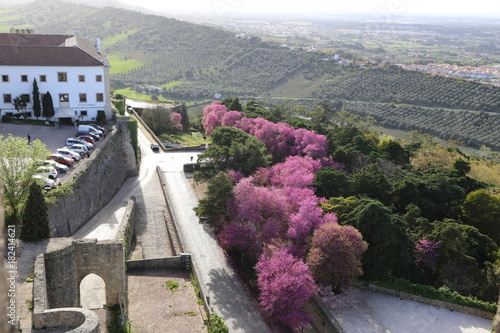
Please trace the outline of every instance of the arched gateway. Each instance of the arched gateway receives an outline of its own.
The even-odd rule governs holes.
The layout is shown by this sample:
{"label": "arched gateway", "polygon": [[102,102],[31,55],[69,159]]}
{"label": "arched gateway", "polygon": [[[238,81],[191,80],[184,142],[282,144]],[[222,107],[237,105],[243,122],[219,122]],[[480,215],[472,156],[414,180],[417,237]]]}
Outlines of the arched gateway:
{"label": "arched gateway", "polygon": [[81,303],[80,296],[80,286],[83,279],[90,274],[97,274],[105,283],[106,305],[111,306],[119,303],[121,296],[125,295],[126,286],[125,263],[125,259],[122,242],[112,241],[98,241],[95,239],[72,241],[70,245],[61,249],[45,253],[44,257],[47,298],[47,304],[49,309],[64,307],[79,307]]}

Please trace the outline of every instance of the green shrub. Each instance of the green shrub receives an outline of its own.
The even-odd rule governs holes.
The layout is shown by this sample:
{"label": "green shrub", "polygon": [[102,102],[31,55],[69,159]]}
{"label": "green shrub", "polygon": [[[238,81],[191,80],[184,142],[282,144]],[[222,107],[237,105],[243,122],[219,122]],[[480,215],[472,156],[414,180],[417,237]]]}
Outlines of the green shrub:
{"label": "green shrub", "polygon": [[130,138],[134,151],[137,165],[139,162],[139,157],[138,136],[138,124],[136,119],[135,118],[131,118],[128,122],[128,126],[130,133]]}
{"label": "green shrub", "polygon": [[205,320],[205,324],[209,327],[208,328],[209,333],[228,333],[229,331],[228,327],[226,326],[221,317],[216,314],[216,313],[212,312],[209,319]]}
{"label": "green shrub", "polygon": [[122,116],[126,115],[125,114],[125,100],[123,99],[117,101],[113,101],[113,103],[117,109],[119,114]]}
{"label": "green shrub", "polygon": [[440,300],[445,302],[457,304],[490,312],[496,313],[497,309],[497,305],[494,303],[490,303],[479,300],[476,297],[460,295],[458,292],[452,291],[446,286],[436,289],[434,287],[415,284],[405,280],[387,280],[383,281],[377,281],[373,283],[382,287],[424,297],[426,298]]}
{"label": "green shrub", "polygon": [[2,122],[7,123],[12,121],[12,117],[8,115],[2,115]]}
{"label": "green shrub", "polygon": [[96,121],[98,125],[103,126],[106,122],[106,116],[104,111],[98,111],[97,118],[96,116]]}

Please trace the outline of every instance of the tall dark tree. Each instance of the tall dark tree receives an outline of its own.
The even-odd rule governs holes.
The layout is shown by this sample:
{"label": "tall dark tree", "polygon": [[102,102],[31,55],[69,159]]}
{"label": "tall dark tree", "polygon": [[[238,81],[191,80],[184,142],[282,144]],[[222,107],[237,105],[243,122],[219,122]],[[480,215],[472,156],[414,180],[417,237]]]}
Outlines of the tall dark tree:
{"label": "tall dark tree", "polygon": [[414,258],[413,251],[413,241],[409,233],[408,227],[402,217],[391,212],[390,208],[384,206],[378,201],[370,199],[362,199],[354,210],[346,216],[346,222],[359,230],[368,244],[368,248],[362,257],[364,277],[369,280],[381,280],[398,278],[402,278],[412,280],[416,278],[419,271]]}
{"label": "tall dark tree", "polygon": [[55,112],[53,104],[52,96],[51,98],[50,92],[47,92],[44,96],[42,101],[43,115],[46,119],[48,121],[54,116]]}
{"label": "tall dark tree", "polygon": [[33,89],[32,93],[33,97],[33,108],[34,116],[38,119],[41,115],[41,104],[39,90],[36,79],[34,79],[33,84]]}
{"label": "tall dark tree", "polygon": [[50,231],[47,205],[44,198],[40,185],[36,182],[31,183],[29,195],[21,218],[21,224],[20,239],[27,242],[34,242],[45,239],[50,237]]}

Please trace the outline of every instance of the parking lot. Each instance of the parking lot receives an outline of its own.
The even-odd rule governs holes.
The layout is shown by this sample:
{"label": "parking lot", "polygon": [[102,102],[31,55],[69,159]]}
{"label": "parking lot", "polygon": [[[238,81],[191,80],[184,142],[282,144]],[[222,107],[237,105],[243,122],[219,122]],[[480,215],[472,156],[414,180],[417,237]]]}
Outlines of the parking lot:
{"label": "parking lot", "polygon": [[[71,137],[75,137],[77,130],[74,126],[66,125],[62,125],[60,129],[50,126],[42,126],[4,123],[0,122],[0,134],[5,137],[10,134],[17,137],[24,137],[28,143],[28,134],[30,137],[31,141],[38,140],[45,144],[48,150],[55,153],[56,149],[64,147],[66,139]],[[64,183],[67,175],[71,173],[72,169],[76,169],[73,166],[67,174],[63,173],[58,174],[56,181],[56,183]],[[74,165],[82,164],[82,160]],[[96,143],[99,145],[100,141]]]}

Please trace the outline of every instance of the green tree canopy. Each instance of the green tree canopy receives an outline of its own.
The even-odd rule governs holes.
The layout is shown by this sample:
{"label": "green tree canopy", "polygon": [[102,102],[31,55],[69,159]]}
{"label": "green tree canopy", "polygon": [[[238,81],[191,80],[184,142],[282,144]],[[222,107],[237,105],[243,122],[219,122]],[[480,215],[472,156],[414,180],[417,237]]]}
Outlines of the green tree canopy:
{"label": "green tree canopy", "polygon": [[468,194],[463,204],[462,211],[462,218],[464,222],[478,228],[480,232],[490,237],[498,244],[500,244],[500,197],[495,195],[490,194],[484,190],[478,190]]}
{"label": "green tree canopy", "polygon": [[36,165],[37,161],[46,159],[50,152],[46,148],[39,140],[35,140],[28,144],[25,138],[9,136],[5,138],[0,134],[0,178],[3,185],[6,208],[7,224],[16,224],[18,220],[20,210],[29,190],[29,187],[32,182],[32,177],[35,173]]}
{"label": "green tree canopy", "polygon": [[208,185],[205,197],[200,200],[198,206],[194,208],[196,215],[201,218],[206,218],[210,224],[225,216],[226,217],[227,203],[232,194],[233,186],[233,179],[225,173],[221,172],[208,181]]}
{"label": "green tree canopy", "polygon": [[316,172],[314,180],[313,185],[316,189],[316,195],[319,197],[329,198],[332,197],[347,196],[350,192],[350,186],[347,175],[343,170],[339,170],[335,168],[329,167],[325,167]]}
{"label": "green tree canopy", "polygon": [[203,153],[198,156],[198,162],[203,163],[202,170],[195,173],[196,180],[209,179],[221,171],[232,170],[240,172],[247,176],[261,167],[267,167],[270,162],[270,156],[266,153],[266,149],[265,145],[253,136],[237,128],[227,127],[222,126],[215,129],[211,136],[213,145]]}
{"label": "green tree canopy", "polygon": [[371,280],[382,280],[394,278],[402,278],[412,280],[417,276],[418,268],[415,262],[413,251],[413,241],[409,234],[408,229],[402,217],[396,214],[392,214],[390,209],[378,201],[371,199],[361,199],[358,204],[357,207],[346,216],[346,223],[353,226],[359,230],[368,244],[368,248],[364,253],[362,257],[363,270],[365,278]]}

